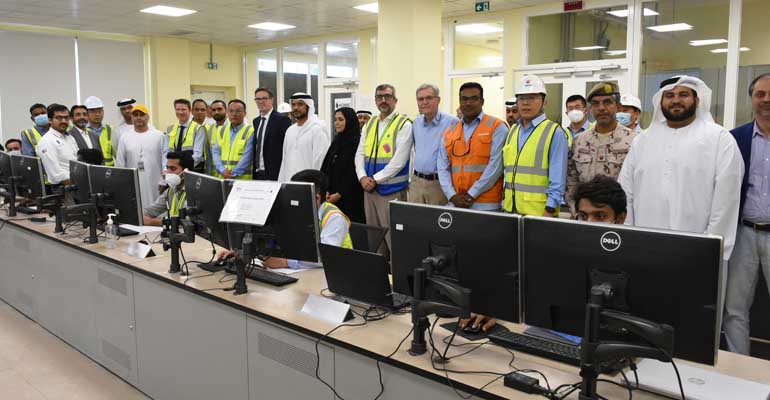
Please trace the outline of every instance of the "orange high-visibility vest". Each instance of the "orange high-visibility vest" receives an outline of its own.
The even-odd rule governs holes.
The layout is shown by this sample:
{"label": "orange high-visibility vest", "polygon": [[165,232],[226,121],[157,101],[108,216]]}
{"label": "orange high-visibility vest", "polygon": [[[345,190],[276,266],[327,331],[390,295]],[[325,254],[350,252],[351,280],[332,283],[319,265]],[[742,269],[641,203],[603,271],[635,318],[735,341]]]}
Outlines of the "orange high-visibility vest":
{"label": "orange high-visibility vest", "polygon": [[[453,128],[448,128],[444,135],[444,143],[451,166],[452,181],[455,189],[458,193],[466,193],[482,175],[489,162],[494,132],[503,122],[499,119],[485,114],[470,138],[470,142],[466,143],[463,130],[463,122],[459,121]],[[501,203],[503,194],[503,182],[502,175],[491,188],[474,200],[478,203]]]}

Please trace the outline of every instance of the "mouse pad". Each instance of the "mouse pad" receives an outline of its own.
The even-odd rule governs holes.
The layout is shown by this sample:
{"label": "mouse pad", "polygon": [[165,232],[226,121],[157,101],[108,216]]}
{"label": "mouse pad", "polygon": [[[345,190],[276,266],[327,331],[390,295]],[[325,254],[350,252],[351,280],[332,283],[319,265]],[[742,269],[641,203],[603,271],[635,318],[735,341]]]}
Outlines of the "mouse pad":
{"label": "mouse pad", "polygon": [[[470,341],[476,341],[480,340],[487,339],[489,334],[492,334],[507,331],[509,330],[503,326],[499,324],[497,324],[488,331],[486,332],[481,331],[477,333],[466,332],[461,329],[457,329],[456,335],[464,338]],[[454,332],[458,322],[448,322],[439,326],[451,332],[449,333]]]}

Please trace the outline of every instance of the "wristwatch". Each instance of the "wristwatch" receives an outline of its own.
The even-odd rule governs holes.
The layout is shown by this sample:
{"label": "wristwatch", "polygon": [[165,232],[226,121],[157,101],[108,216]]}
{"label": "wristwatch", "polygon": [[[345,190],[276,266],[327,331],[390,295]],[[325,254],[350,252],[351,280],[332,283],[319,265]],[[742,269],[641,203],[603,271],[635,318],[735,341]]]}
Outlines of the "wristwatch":
{"label": "wristwatch", "polygon": [[556,210],[556,209],[552,207],[547,206],[545,207],[545,211],[546,211],[551,214],[555,214]]}

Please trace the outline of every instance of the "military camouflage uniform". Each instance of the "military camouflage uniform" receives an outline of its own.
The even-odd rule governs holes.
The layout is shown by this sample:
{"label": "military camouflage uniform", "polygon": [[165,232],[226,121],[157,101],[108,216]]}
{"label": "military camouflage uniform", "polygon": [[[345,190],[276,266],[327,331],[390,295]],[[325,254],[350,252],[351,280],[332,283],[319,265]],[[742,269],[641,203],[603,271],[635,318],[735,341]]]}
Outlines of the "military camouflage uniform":
{"label": "military camouflage uniform", "polygon": [[600,135],[595,131],[595,127],[579,135],[575,139],[569,155],[566,198],[573,210],[572,197],[579,183],[587,182],[597,175],[606,175],[617,179],[636,133],[618,123],[614,131],[610,133],[605,143],[601,140]]}

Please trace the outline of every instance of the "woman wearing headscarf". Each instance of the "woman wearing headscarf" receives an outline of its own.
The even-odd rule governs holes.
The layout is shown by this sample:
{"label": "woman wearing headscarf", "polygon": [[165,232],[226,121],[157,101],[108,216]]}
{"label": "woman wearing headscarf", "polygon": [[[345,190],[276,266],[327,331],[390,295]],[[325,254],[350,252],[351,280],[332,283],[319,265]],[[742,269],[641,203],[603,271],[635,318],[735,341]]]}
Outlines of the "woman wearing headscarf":
{"label": "woman wearing headscarf", "polygon": [[325,173],[329,179],[329,194],[327,200],[335,204],[354,222],[365,223],[365,217],[363,201],[363,191],[356,174],[354,161],[355,153],[360,141],[360,131],[359,122],[355,111],[348,107],[343,107],[336,110],[334,114],[334,123],[336,135],[323,161],[321,171]]}

